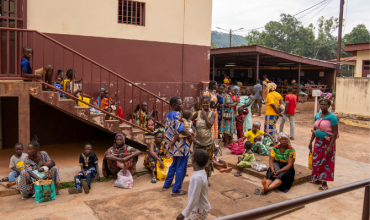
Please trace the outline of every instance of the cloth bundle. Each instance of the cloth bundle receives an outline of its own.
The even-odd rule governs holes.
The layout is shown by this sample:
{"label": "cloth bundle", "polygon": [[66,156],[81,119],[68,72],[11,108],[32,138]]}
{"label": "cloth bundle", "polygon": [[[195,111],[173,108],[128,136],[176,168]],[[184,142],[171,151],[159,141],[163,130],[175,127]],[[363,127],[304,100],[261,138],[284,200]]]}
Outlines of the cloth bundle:
{"label": "cloth bundle", "polygon": [[252,168],[259,172],[267,170],[268,168],[266,165],[255,162],[252,162],[251,165]]}

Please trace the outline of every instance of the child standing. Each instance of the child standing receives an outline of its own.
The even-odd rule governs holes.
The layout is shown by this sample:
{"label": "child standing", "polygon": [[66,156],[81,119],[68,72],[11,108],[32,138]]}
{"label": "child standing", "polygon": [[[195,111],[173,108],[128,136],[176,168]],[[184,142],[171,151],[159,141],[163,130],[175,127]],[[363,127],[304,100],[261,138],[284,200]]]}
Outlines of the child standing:
{"label": "child standing", "polygon": [[194,168],[194,172],[191,178],[189,186],[188,204],[186,208],[178,215],[177,220],[182,220],[186,217],[190,220],[196,219],[199,220],[206,220],[211,207],[210,203],[208,201],[208,184],[207,175],[205,170],[205,166],[206,166],[209,160],[209,155],[207,151],[200,149],[194,151],[194,154],[190,157],[192,157],[192,164]]}
{"label": "child standing", "polygon": [[7,187],[10,187],[16,184],[16,182],[15,178],[19,176],[22,169],[24,169],[24,160],[28,155],[25,153],[23,153],[23,146],[21,143],[17,143],[14,148],[15,152],[15,154],[11,157],[10,162],[9,168],[13,170],[9,173],[8,178],[9,183],[6,184]]}
{"label": "child standing", "polygon": [[[79,159],[79,163],[81,167],[81,172],[76,175],[74,179],[75,179],[76,188],[69,188],[69,193],[72,194],[82,193],[82,188],[83,188],[86,194],[90,192],[89,191],[91,187],[91,178],[95,178],[100,181],[99,171],[98,166],[98,159],[95,153],[92,152],[92,145],[90,144],[85,144],[84,149],[84,153],[81,154]],[[86,179],[86,182],[82,182],[81,179]]]}
{"label": "child standing", "polygon": [[238,110],[238,115],[235,119],[236,121],[237,137],[239,139],[243,137],[243,125],[245,118],[245,116],[243,114],[244,109],[241,107],[239,107]]}

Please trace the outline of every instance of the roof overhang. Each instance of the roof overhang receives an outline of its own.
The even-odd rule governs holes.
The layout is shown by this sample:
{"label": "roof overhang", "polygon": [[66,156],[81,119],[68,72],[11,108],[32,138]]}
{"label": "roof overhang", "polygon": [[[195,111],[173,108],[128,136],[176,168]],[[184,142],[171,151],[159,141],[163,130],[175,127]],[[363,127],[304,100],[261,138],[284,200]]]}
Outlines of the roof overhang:
{"label": "roof overhang", "polygon": [[[270,65],[275,66],[282,62],[283,66],[295,66],[299,64],[305,64],[307,65],[323,67],[335,69],[335,64],[325,61],[308,58],[288,53],[270,48],[258,45],[252,45],[248,46],[233,47],[225,48],[221,48],[211,49],[211,55],[215,55],[217,63],[217,57],[223,57],[221,56],[228,57],[230,60],[233,56],[236,59],[252,62],[256,62],[254,55],[259,54],[260,56],[260,65]],[[289,65],[284,65],[284,63],[289,63]],[[250,56],[250,58],[247,57]]]}
{"label": "roof overhang", "polygon": [[357,56],[357,51],[370,50],[370,42],[365,43],[351,44],[346,44],[345,47],[345,51],[356,56]]}

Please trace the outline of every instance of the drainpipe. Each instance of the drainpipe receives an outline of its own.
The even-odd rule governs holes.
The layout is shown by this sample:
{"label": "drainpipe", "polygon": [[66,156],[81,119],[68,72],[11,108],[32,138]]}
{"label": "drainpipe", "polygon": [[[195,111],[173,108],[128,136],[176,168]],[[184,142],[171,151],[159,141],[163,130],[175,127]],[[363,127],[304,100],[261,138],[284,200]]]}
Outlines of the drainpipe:
{"label": "drainpipe", "polygon": [[184,54],[185,38],[185,29],[186,13],[186,0],[184,0],[184,15],[183,20],[184,18],[183,25],[183,37],[182,54],[182,93],[181,98],[184,105]]}
{"label": "drainpipe", "polygon": [[3,140],[2,125],[2,99],[0,96],[0,150],[3,150]]}

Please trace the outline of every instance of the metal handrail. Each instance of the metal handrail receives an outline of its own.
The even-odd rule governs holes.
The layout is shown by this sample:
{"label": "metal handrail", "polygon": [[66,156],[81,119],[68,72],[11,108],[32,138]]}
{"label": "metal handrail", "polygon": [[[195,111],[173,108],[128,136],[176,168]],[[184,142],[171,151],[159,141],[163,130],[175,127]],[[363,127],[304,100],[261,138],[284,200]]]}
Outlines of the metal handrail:
{"label": "metal handrail", "polygon": [[370,215],[369,210],[370,179],[365,180],[346,185],[331,189],[321,192],[309,195],[286,201],[275,204],[270,205],[247,211],[221,217],[214,220],[243,220],[247,219],[249,220],[261,218],[267,216],[285,211],[321,200],[325,199],[345,193],[351,191],[365,187],[365,191],[363,207],[363,211],[362,220],[369,220]]}
{"label": "metal handrail", "polygon": [[[80,99],[66,92],[48,84],[40,80],[37,80],[37,82],[39,82],[46,86],[47,86],[57,91],[62,93],[67,96],[75,100],[91,107],[95,108],[98,106],[95,106]],[[100,111],[115,118],[120,121],[123,121],[128,124],[138,128],[147,132],[151,134],[153,134],[153,132],[144,128],[141,127],[135,124],[131,123],[128,121],[113,114],[102,109],[99,109],[99,111]],[[118,108],[116,108],[116,111],[118,111]]]}
{"label": "metal handrail", "polygon": [[141,90],[151,95],[167,104],[171,104],[169,102],[163,99],[147,90],[137,85],[131,81],[119,75],[111,70],[100,64],[83,55],[76,51],[53,39],[46,35],[35,30],[22,29],[12,28],[6,28],[0,27],[0,31],[3,30],[15,31],[24,32],[34,32],[40,35],[56,44],[57,44],[65,49],[66,49],[75,54],[99,67],[100,67],[105,70],[117,77],[123,80]]}

